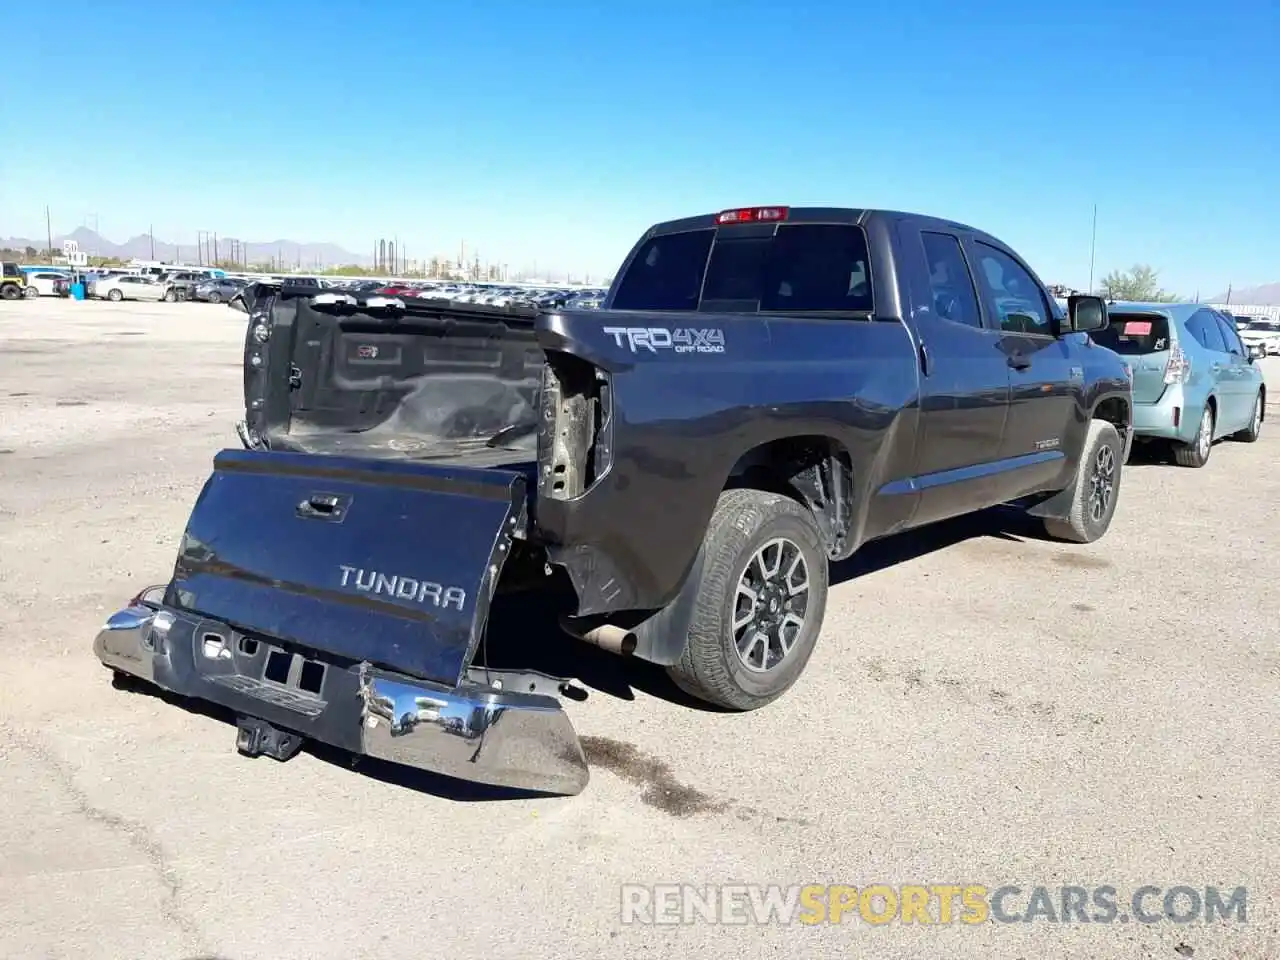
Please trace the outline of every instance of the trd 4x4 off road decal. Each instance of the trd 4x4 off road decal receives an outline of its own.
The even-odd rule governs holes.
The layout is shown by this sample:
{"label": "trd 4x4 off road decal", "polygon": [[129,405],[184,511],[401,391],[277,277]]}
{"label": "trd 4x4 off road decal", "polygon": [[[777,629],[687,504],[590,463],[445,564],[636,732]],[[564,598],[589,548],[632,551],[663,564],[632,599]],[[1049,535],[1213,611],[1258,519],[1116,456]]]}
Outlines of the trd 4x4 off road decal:
{"label": "trd 4x4 off road decal", "polygon": [[607,335],[613,336],[618,347],[627,346],[632,353],[644,350],[654,353],[665,350],[670,350],[676,353],[710,353],[719,354],[725,352],[724,331],[716,328],[607,327],[601,329]]}

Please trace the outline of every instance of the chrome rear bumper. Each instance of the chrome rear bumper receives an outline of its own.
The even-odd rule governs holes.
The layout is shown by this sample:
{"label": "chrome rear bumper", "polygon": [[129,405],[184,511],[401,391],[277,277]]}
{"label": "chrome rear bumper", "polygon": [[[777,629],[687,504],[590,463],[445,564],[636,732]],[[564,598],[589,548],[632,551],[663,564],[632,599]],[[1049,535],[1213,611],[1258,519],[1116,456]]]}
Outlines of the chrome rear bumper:
{"label": "chrome rear bumper", "polygon": [[175,694],[213,702],[231,710],[352,752],[465,780],[520,790],[573,795],[585,789],[589,774],[580,744],[567,715],[554,697],[467,686],[449,688],[375,668],[367,662],[345,668],[332,663],[319,670],[324,678],[316,689],[307,692],[296,686],[301,670],[292,668],[283,682],[267,679],[264,671],[268,656],[295,657],[263,641],[249,641],[221,623],[138,601],[110,617],[96,637],[93,650],[103,664]]}

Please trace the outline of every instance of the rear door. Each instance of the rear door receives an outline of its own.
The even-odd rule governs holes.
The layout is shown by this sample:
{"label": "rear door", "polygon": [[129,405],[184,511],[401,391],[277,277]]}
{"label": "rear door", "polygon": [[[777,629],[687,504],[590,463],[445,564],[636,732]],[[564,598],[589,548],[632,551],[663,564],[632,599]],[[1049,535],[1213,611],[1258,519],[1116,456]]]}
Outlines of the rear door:
{"label": "rear door", "polygon": [[920,415],[916,446],[914,480],[921,493],[912,523],[927,523],[985,506],[992,503],[1009,400],[1009,368],[1000,347],[1001,333],[984,323],[975,281],[958,234],[923,230],[908,221],[899,224],[901,262],[911,285],[921,373]]}
{"label": "rear door", "polygon": [[[1211,392],[1217,403],[1217,421],[1215,425],[1215,437],[1223,436],[1241,416],[1239,393],[1226,342],[1215,312],[1205,307],[1193,313],[1185,325],[1192,336],[1203,349],[1203,360],[1207,360]],[[1194,415],[1200,416],[1203,411],[1197,410]],[[1193,362],[1193,377],[1195,372],[1195,363]]]}

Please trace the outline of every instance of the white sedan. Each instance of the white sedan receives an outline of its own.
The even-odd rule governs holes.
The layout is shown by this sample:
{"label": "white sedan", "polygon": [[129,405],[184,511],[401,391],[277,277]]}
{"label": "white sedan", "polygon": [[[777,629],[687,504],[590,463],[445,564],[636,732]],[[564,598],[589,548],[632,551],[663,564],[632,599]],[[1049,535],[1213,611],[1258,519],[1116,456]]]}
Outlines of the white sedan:
{"label": "white sedan", "polygon": [[24,292],[27,297],[32,298],[43,296],[62,296],[62,290],[70,281],[67,274],[56,272],[34,271],[27,274],[27,285]]}
{"label": "white sedan", "polygon": [[1267,356],[1280,355],[1280,321],[1259,319],[1239,323],[1238,330],[1242,342],[1248,347],[1256,344],[1261,346]]}
{"label": "white sedan", "polygon": [[146,300],[159,301],[163,299],[168,286],[149,276],[133,275],[115,275],[98,280],[93,286],[93,296],[116,302],[127,300]]}

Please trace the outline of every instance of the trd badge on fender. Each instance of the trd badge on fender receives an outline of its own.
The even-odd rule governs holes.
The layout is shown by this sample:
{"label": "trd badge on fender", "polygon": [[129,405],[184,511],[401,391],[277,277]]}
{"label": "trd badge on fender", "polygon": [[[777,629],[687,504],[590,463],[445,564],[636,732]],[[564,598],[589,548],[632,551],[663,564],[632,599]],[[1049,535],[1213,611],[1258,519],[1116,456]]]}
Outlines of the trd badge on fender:
{"label": "trd badge on fender", "polygon": [[460,612],[465,608],[466,590],[456,586],[446,587],[436,583],[402,575],[389,575],[376,571],[345,565],[338,565],[341,572],[341,586],[365,592],[401,599],[411,600],[445,609],[452,606]]}

